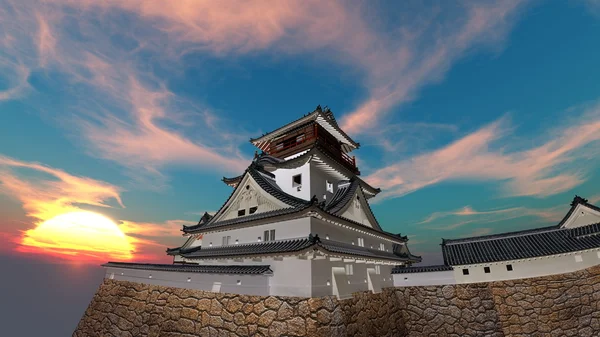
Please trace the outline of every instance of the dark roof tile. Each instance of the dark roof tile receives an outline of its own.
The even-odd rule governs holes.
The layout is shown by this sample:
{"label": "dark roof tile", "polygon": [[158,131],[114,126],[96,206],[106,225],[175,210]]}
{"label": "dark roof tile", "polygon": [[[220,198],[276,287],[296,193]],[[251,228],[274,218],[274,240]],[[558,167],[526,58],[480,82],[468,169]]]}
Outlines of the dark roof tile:
{"label": "dark roof tile", "polygon": [[394,274],[415,273],[428,272],[432,272],[449,271],[453,270],[453,266],[443,265],[436,265],[432,266],[420,266],[406,267],[398,266],[393,268],[391,273]]}
{"label": "dark roof tile", "polygon": [[110,267],[130,269],[147,270],[157,271],[180,272],[202,273],[225,274],[248,274],[252,275],[269,274],[273,273],[269,265],[195,265],[187,264],[183,265],[167,264],[151,264],[135,263],[113,262],[109,262],[101,266],[106,267]]}

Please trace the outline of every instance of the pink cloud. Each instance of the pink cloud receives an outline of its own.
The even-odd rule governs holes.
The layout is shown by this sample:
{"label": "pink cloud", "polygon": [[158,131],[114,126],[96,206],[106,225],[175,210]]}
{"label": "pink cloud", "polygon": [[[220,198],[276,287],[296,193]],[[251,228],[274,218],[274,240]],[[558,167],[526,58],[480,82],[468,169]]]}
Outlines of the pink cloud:
{"label": "pink cloud", "polygon": [[440,149],[397,162],[376,171],[365,179],[375,186],[379,186],[384,190],[380,195],[380,199],[398,197],[430,185],[449,180],[466,180],[495,181],[504,183],[503,194],[507,196],[547,196],[567,191],[583,182],[587,172],[576,161],[596,158],[600,151],[600,105],[596,105],[584,112],[581,117],[570,125],[563,126],[553,134],[553,139],[545,142],[541,138],[542,145],[528,149],[512,152],[495,146],[500,140],[505,141],[510,134],[506,119],[501,119],[466,136]]}
{"label": "pink cloud", "polygon": [[373,51],[365,51],[365,57],[360,57],[362,64],[367,73],[367,81],[370,92],[369,98],[341,120],[343,128],[351,133],[362,133],[381,125],[381,121],[393,107],[414,99],[418,90],[427,84],[441,79],[450,66],[468,50],[477,45],[499,46],[514,23],[515,17],[524,6],[525,1],[512,1],[497,1],[486,4],[478,3],[466,6],[464,22],[457,21],[445,22],[435,17],[425,21],[427,28],[442,26],[441,31],[432,36],[425,35],[426,29],[417,30],[406,39],[400,39],[400,45],[389,44]]}

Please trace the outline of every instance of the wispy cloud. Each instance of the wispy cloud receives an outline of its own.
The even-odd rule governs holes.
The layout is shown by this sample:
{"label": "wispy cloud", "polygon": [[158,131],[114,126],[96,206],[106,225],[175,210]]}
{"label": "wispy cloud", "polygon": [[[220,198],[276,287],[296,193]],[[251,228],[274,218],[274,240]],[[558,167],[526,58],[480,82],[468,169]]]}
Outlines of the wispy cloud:
{"label": "wispy cloud", "polygon": [[[536,138],[531,143],[542,144],[528,149],[521,146],[519,151],[508,152],[507,146],[511,145],[511,132],[507,118],[503,118],[468,135],[443,148],[398,162],[378,170],[366,178],[373,186],[381,186],[384,190],[378,199],[398,197],[430,185],[449,180],[467,180],[499,182],[503,185],[503,196],[535,196],[542,197],[567,191],[585,181],[587,172],[578,163],[597,160],[600,150],[600,105],[595,105],[579,114],[580,118],[574,121],[565,121],[563,127]],[[505,146],[498,146],[501,140]],[[543,137],[551,136],[551,140]]]}
{"label": "wispy cloud", "polygon": [[[16,251],[58,256],[80,260],[104,260],[108,258],[124,258],[132,253],[140,260],[165,260],[165,244],[181,244],[181,227],[195,222],[186,220],[169,220],[161,223],[147,222],[139,222],[128,220],[117,221],[119,230],[125,235],[124,239],[131,252],[113,250],[98,238],[103,235],[113,235],[109,228],[100,227],[78,228],[57,232],[56,227],[48,226],[46,221],[52,221],[57,216],[85,211],[85,206],[112,207],[111,200],[115,206],[124,207],[121,197],[122,189],[114,185],[87,177],[78,176],[39,163],[23,161],[0,155],[0,192],[21,202],[26,214],[32,221],[15,223],[4,218],[3,224],[8,224],[6,228],[0,227],[0,236],[9,237]],[[92,232],[96,233],[93,240],[89,240]]]}
{"label": "wispy cloud", "polygon": [[478,2],[467,4],[460,15],[449,19],[441,15],[447,11],[439,9],[433,10],[430,17],[425,19],[421,18],[417,26],[404,26],[401,34],[392,41],[387,41],[377,44],[376,49],[366,49],[359,52],[359,58],[367,73],[367,82],[370,93],[369,98],[354,111],[344,117],[342,121],[343,127],[351,133],[360,133],[379,126],[386,113],[396,106],[414,99],[420,89],[425,85],[441,79],[454,62],[474,47],[480,45],[490,46],[496,49],[501,46],[504,39],[516,21],[516,17],[527,1],[509,1]]}
{"label": "wispy cloud", "polygon": [[468,225],[480,227],[478,230],[485,229],[486,233],[477,235],[483,235],[495,231],[502,232],[502,229],[484,228],[481,225],[501,222],[503,221],[525,217],[532,217],[537,218],[539,222],[550,223],[558,223],[566,213],[569,207],[563,204],[548,208],[539,208],[517,207],[502,209],[482,211],[478,211],[469,206],[466,206],[457,210],[444,212],[435,212],[417,224],[419,225],[426,224],[426,228],[436,230],[447,231],[451,231]]}
{"label": "wispy cloud", "polygon": [[[49,219],[57,215],[81,209],[76,205],[83,204],[104,207],[112,207],[106,202],[112,198],[119,206],[124,207],[120,195],[122,189],[114,185],[86,177],[72,175],[62,170],[49,167],[39,163],[21,161],[8,157],[0,155],[0,191],[19,200],[23,204],[23,208],[29,216],[42,221]],[[30,175],[26,178],[22,178],[17,171],[25,169],[33,170],[36,174]],[[38,174],[46,174],[41,176]]]}

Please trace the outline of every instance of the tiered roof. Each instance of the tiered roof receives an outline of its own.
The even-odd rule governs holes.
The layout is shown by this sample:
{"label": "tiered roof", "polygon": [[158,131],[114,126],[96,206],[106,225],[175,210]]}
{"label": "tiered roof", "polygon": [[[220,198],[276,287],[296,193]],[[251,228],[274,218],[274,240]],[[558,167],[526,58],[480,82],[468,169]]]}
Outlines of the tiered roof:
{"label": "tiered roof", "polygon": [[360,147],[360,144],[351,139],[339,126],[333,114],[329,108],[322,109],[319,104],[314,111],[306,115],[273,131],[262,135],[261,137],[250,139],[250,143],[265,151],[265,145],[267,144],[273,139],[299,126],[304,125],[309,122],[314,121],[318,123],[335,137],[342,143],[342,147],[345,152],[349,152]]}
{"label": "tiered roof", "polygon": [[414,262],[416,256],[408,255],[401,255],[389,252],[357,246],[331,240],[321,240],[318,235],[311,236],[305,238],[289,239],[248,244],[244,244],[212,247],[205,247],[196,251],[182,254],[183,258],[198,259],[235,258],[255,258],[279,256],[295,255],[313,252],[319,252],[328,256],[344,258],[362,257],[367,259],[384,260],[392,262]]}
{"label": "tiered roof", "polygon": [[[315,212],[326,218],[333,218],[356,227],[363,231],[384,237],[395,242],[406,242],[406,238],[382,230],[373,215],[367,200],[362,200],[368,207],[367,213],[371,213],[370,218],[374,219],[374,227],[372,228],[342,216],[341,212],[347,205],[358,190],[364,192],[357,178],[354,178],[347,182],[342,182],[342,185],[332,199],[320,203],[315,197],[309,201],[292,196],[281,190],[275,181],[272,174],[265,171],[258,161],[254,161],[245,172],[241,179],[247,175],[253,178],[264,191],[286,204],[288,207],[265,212],[261,212],[225,220],[220,220],[215,216],[208,221],[192,226],[183,226],[183,232],[187,234],[197,234],[215,231],[253,226],[253,222],[261,220],[280,221],[290,218],[299,218]],[[234,190],[218,212],[217,215],[225,208],[229,201],[240,187],[238,184]]]}
{"label": "tiered roof", "polygon": [[[326,164],[333,165],[331,171],[338,173],[346,180],[353,178],[358,181],[366,196],[370,198],[381,192],[381,188],[375,188],[363,180],[357,175],[345,166],[338,163],[336,159],[332,157],[330,153],[322,148],[317,142],[314,146],[303,153],[290,159],[286,160],[271,156],[266,153],[257,154],[254,160],[257,164],[263,167],[266,171],[270,171],[282,168],[295,168],[303,165],[310,160],[322,161],[329,159]],[[229,178],[224,176],[222,180],[227,185],[235,188],[243,178],[244,174],[238,176]]]}

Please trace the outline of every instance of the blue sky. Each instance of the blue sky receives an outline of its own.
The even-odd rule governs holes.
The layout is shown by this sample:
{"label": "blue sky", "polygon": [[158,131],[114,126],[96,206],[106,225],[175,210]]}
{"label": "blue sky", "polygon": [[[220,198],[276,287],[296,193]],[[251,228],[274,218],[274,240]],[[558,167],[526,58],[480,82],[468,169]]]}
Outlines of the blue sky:
{"label": "blue sky", "polygon": [[219,179],[240,174],[250,161],[255,150],[248,140],[313,110],[318,104],[329,106],[348,133],[363,145],[356,153],[363,178],[384,190],[373,202],[373,208],[385,230],[409,235],[411,250],[426,257],[426,264],[439,263],[440,239],[502,232],[552,224],[560,221],[575,193],[600,203],[600,152],[600,66],[600,4],[594,1],[358,2],[283,1],[279,2],[129,1],[7,1],[0,1],[0,212],[5,215],[0,223],[0,235],[11,243],[3,248],[6,254],[33,254],[59,260],[65,256],[60,239],[45,245],[36,230],[41,223],[58,214],[89,209],[120,223],[120,229],[133,240],[135,260],[169,262],[163,248],[181,243],[180,225],[196,222],[203,211],[217,211],[232,190]]}

